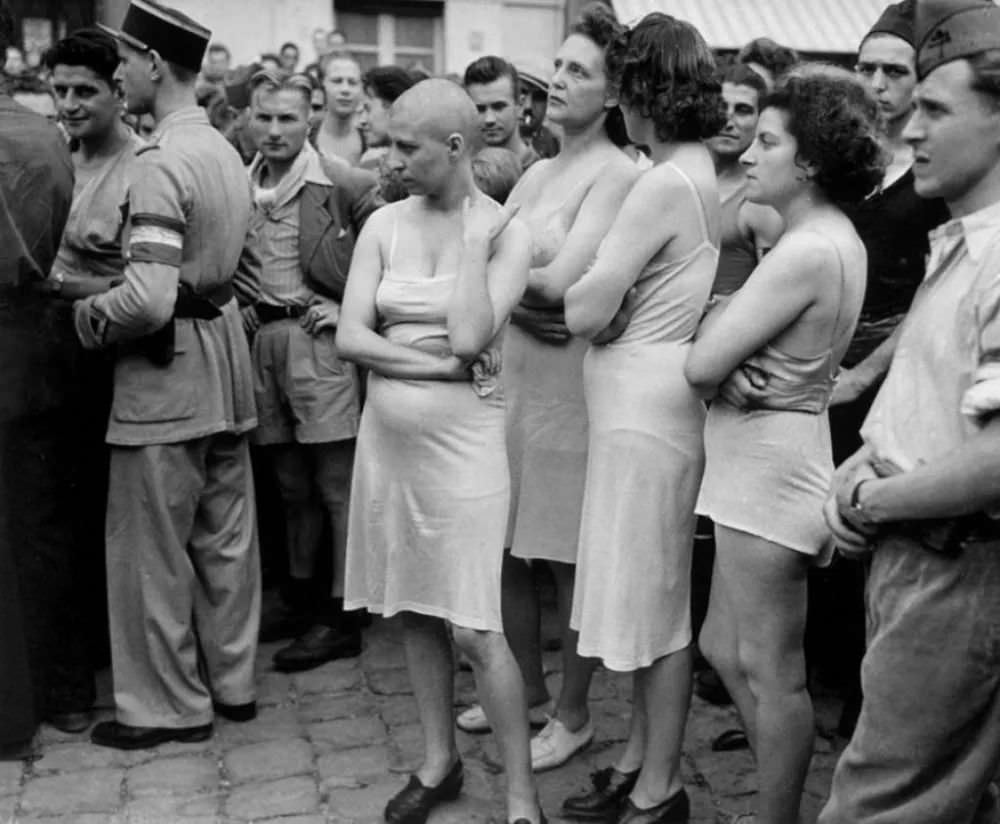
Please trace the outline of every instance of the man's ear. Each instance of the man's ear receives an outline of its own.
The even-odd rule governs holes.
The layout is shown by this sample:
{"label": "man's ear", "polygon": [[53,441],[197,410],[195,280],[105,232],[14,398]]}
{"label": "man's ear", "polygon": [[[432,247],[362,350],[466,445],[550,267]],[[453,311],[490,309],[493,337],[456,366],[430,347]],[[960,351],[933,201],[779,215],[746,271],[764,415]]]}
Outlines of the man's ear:
{"label": "man's ear", "polygon": [[151,49],[148,53],[150,64],[150,78],[155,81],[162,80],[166,73],[166,62],[157,51]]}
{"label": "man's ear", "polygon": [[456,132],[449,135],[446,141],[448,148],[450,157],[455,158],[461,155],[467,145],[465,138],[460,133]]}

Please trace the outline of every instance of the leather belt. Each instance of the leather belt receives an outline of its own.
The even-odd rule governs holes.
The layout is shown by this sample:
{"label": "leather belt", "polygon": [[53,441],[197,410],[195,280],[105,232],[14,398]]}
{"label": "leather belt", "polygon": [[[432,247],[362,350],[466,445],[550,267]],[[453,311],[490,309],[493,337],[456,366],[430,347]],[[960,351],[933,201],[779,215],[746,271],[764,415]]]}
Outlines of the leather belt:
{"label": "leather belt", "polygon": [[957,555],[964,544],[1000,541],[1000,522],[984,513],[973,514],[949,519],[917,519],[886,525],[889,530],[899,533],[915,540],[927,549],[941,554],[950,555]]}
{"label": "leather belt", "polygon": [[276,305],[264,303],[258,303],[255,307],[257,316],[261,324],[266,324],[283,320],[294,319],[300,319],[307,311],[309,307],[302,305]]}
{"label": "leather belt", "polygon": [[221,308],[234,298],[235,294],[234,288],[231,282],[227,282],[216,288],[202,293],[197,293],[189,286],[183,282],[179,284],[174,313],[174,318],[201,319],[212,319],[221,316]]}

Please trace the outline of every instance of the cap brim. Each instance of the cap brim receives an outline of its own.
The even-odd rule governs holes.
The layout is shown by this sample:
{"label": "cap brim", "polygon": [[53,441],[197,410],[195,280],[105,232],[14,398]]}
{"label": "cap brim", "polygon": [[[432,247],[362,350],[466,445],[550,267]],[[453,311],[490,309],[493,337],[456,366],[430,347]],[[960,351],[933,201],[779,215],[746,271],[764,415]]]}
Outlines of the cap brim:
{"label": "cap brim", "polygon": [[539,91],[547,93],[549,85],[547,81],[529,72],[519,70],[519,76],[522,86],[529,86]]}
{"label": "cap brim", "polygon": [[150,47],[141,41],[121,31],[108,26],[102,23],[96,23],[97,27],[114,38],[123,42],[132,47],[142,51],[149,51]]}

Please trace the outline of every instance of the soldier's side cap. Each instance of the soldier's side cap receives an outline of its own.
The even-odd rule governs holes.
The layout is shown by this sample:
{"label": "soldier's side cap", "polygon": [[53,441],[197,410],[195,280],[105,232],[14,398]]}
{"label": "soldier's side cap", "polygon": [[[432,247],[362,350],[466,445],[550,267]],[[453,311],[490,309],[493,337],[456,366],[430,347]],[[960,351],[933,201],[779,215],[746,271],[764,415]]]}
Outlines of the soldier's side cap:
{"label": "soldier's side cap", "polygon": [[131,0],[120,30],[101,25],[104,30],[134,48],[145,51],[154,50],[165,60],[194,71],[199,71],[211,36],[210,31],[183,13],[152,0]]}
{"label": "soldier's side cap", "polygon": [[956,60],[973,56],[988,50],[1000,48],[1000,8],[990,0],[919,0],[916,13],[917,77],[922,79],[943,64]]}
{"label": "soldier's side cap", "polygon": [[870,37],[877,34],[889,34],[904,40],[912,46],[914,42],[914,28],[915,0],[903,0],[888,6],[863,39],[862,43]]}

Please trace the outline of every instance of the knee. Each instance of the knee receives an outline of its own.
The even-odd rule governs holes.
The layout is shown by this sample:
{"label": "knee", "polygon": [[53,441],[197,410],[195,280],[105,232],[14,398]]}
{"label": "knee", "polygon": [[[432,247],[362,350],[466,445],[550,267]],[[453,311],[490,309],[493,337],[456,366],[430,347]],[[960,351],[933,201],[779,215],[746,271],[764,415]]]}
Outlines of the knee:
{"label": "knee", "polygon": [[773,650],[759,644],[741,643],[738,648],[738,664],[752,693],[759,699],[764,696],[791,695],[806,690],[806,676],[803,650]]}
{"label": "knee", "polygon": [[740,662],[736,651],[737,643],[735,638],[731,637],[720,628],[707,620],[699,635],[698,642],[699,650],[717,673],[724,674],[735,674],[740,672]]}
{"label": "knee", "polygon": [[496,643],[502,642],[502,637],[498,633],[461,627],[453,627],[453,636],[455,644],[476,668],[486,666],[490,659]]}

